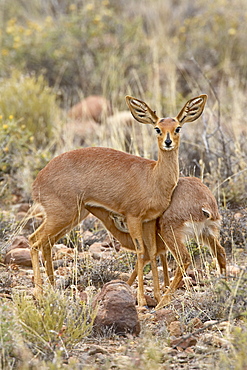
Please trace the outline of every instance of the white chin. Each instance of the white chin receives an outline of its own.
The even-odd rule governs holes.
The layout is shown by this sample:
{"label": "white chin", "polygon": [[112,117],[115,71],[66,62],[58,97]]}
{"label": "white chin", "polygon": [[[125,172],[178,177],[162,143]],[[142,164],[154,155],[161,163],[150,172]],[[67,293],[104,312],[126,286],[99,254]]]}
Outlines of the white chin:
{"label": "white chin", "polygon": [[168,151],[170,151],[174,149],[174,146],[170,147],[168,147],[164,146],[163,149],[163,150]]}

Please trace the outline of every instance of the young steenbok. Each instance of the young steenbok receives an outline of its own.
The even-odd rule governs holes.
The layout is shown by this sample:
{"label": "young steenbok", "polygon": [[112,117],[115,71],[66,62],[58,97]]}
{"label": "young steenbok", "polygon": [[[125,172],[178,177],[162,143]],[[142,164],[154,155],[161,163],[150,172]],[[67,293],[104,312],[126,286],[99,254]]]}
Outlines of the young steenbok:
{"label": "young steenbok", "polygon": [[[132,114],[137,121],[146,124],[152,124],[156,132],[159,152],[157,161],[153,161],[109,148],[98,147],[82,148],[64,153],[56,157],[48,163],[44,169],[40,171],[33,185],[33,200],[42,207],[45,215],[43,223],[30,237],[32,263],[34,272],[35,294],[38,295],[42,290],[42,285],[39,264],[39,252],[41,248],[47,274],[51,283],[54,284],[54,276],[51,253],[51,248],[56,241],[73,228],[88,215],[87,206],[102,207],[124,216],[137,253],[138,269],[138,304],[143,306],[146,302],[144,297],[143,278],[143,259],[145,252],[142,227],[143,222],[147,223],[146,227],[147,233],[145,240],[146,247],[148,251],[154,278],[154,284],[158,284],[158,278],[156,264],[156,240],[155,236],[156,220],[169,206],[174,188],[177,184],[179,173],[178,163],[179,133],[181,127],[184,123],[195,121],[202,113],[207,99],[207,95],[201,95],[187,102],[176,118],[159,118],[153,110],[144,102],[133,97],[127,96],[126,101]],[[155,299],[160,300],[159,285],[154,285]]]}
{"label": "young steenbok", "polygon": [[[170,303],[172,294],[177,288],[182,278],[191,262],[190,256],[184,243],[187,238],[195,238],[199,243],[209,246],[213,254],[217,259],[221,273],[225,273],[226,267],[226,257],[224,248],[220,244],[218,238],[219,234],[220,218],[216,201],[210,190],[198,179],[193,177],[180,178],[172,196],[171,203],[167,210],[157,219],[156,230],[157,255],[160,255],[163,267],[164,285],[168,287],[164,295],[156,308],[157,310]],[[89,211],[101,220],[106,227],[126,249],[136,251],[129,233],[124,217],[118,214],[115,214],[105,208],[88,207]],[[166,255],[168,249],[171,252],[178,264],[173,281],[169,284],[169,280]],[[133,283],[137,275],[137,265],[128,281],[129,285]],[[150,259],[148,249],[145,244],[144,264],[148,263]],[[147,223],[143,223],[143,238],[145,243],[148,231]]]}

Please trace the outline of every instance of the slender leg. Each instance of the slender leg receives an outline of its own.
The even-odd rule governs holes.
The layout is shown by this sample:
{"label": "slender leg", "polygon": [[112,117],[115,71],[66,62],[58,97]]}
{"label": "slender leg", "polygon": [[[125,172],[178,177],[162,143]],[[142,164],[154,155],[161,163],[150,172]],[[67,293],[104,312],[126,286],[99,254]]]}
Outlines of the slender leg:
{"label": "slender leg", "polygon": [[131,286],[135,280],[137,276],[138,267],[138,263],[136,262],[134,269],[130,277],[127,282],[129,286],[130,285]]}
{"label": "slender leg", "polygon": [[30,238],[31,248],[30,252],[31,256],[32,264],[34,275],[34,281],[35,287],[34,291],[34,295],[37,299],[42,293],[42,282],[40,270],[39,265],[39,247],[38,243],[34,243],[32,244]]}
{"label": "slender leg", "polygon": [[170,282],[168,270],[167,259],[167,253],[165,252],[166,253],[161,253],[160,256],[161,261],[163,270],[164,287],[165,290],[168,286],[169,286]]}
{"label": "slender leg", "polygon": [[165,241],[166,241],[166,245],[170,251],[173,255],[178,265],[175,274],[173,281],[169,285],[164,295],[159,303],[156,307],[156,309],[160,309],[171,302],[172,295],[176,290],[184,275],[187,269],[191,262],[191,258],[187,249],[181,240],[181,237],[178,230],[177,235],[173,230],[169,230],[165,233],[161,233],[166,236]]}
{"label": "slender leg", "polygon": [[210,247],[211,250],[213,254],[217,259],[220,269],[221,273],[226,275],[226,255],[225,250],[220,244],[218,240],[215,236],[211,235],[208,236],[203,238],[203,242]]}
{"label": "slender leg", "polygon": [[162,288],[163,292],[169,286],[170,282],[169,273],[168,274],[167,255],[167,248],[166,244],[164,240],[160,234],[159,230],[157,230],[156,235],[157,254],[160,256],[161,264],[162,264],[163,274],[164,285]]}
{"label": "slender leg", "polygon": [[127,219],[127,223],[130,234],[134,243],[137,255],[138,271],[138,305],[141,306],[145,306],[146,304],[146,300],[144,296],[143,274],[144,260],[145,249],[144,247],[142,231],[142,223],[141,219],[134,217],[128,217]]}
{"label": "slender leg", "polygon": [[[138,262],[136,262],[134,269],[130,277],[127,282],[129,286],[130,285],[131,286],[135,280],[138,274]],[[150,260],[150,259],[148,254],[146,250],[145,249],[144,260],[144,266],[151,261]]]}
{"label": "slender leg", "polygon": [[146,248],[147,252],[149,255],[152,273],[153,277],[154,295],[155,299],[159,302],[161,298],[160,291],[159,279],[157,266],[157,262],[156,257],[157,257],[156,238],[156,220],[154,220],[143,224],[143,234]]}
{"label": "slender leg", "polygon": [[41,295],[42,291],[42,283],[39,262],[39,252],[42,248],[42,253],[45,264],[46,272],[48,276],[50,283],[54,286],[54,274],[52,262],[52,257],[51,253],[52,245],[48,235],[47,234],[47,225],[45,220],[43,224],[29,237],[29,241],[31,246],[31,253],[32,265],[34,273],[34,286],[35,284],[34,294],[37,298]]}
{"label": "slender leg", "polygon": [[[79,223],[79,218],[67,217],[59,222],[56,217],[52,217],[47,215],[44,221],[41,225],[29,238],[31,249],[31,255],[32,263],[34,274],[34,286],[35,284],[34,295],[38,298],[42,293],[42,283],[39,262],[39,251],[42,250],[43,260],[44,258],[46,272],[49,279],[51,285],[54,285],[54,273],[52,259],[52,247],[56,241],[60,239],[64,234],[70,230]],[[88,211],[84,209],[83,216],[85,217],[79,216],[82,218],[87,217]]]}

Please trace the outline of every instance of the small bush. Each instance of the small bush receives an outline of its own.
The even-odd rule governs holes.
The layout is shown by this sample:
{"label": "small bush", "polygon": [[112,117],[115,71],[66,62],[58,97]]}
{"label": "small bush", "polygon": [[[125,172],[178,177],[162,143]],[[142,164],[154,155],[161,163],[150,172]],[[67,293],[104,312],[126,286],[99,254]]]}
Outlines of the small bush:
{"label": "small bush", "polygon": [[52,290],[46,292],[40,300],[36,302],[24,295],[15,295],[14,301],[17,311],[17,315],[23,330],[23,336],[28,344],[33,353],[43,353],[46,358],[52,358],[57,351],[63,354],[70,348],[90,334],[95,314],[85,304],[68,297],[61,293]]}
{"label": "small bush", "polygon": [[0,117],[0,182],[1,186],[0,193],[1,199],[4,203],[8,203],[18,201],[19,197],[30,193],[31,183],[33,179],[40,169],[44,167],[52,155],[47,149],[41,150],[37,150],[34,144],[34,138],[33,134],[22,119],[17,119],[12,115],[10,115],[6,118]]}
{"label": "small bush", "polygon": [[0,308],[0,367],[3,369],[11,369],[16,368],[18,364],[23,361],[28,357],[28,350],[25,346],[22,337],[22,330],[15,316],[14,312],[14,308],[12,303],[6,301],[1,303]]}
{"label": "small bush", "polygon": [[[0,86],[0,94],[1,98],[0,103],[0,114],[3,121],[13,120],[11,124],[15,124],[19,135],[18,139],[24,142],[26,138],[26,135],[30,135],[29,140],[32,140],[37,147],[46,146],[51,141],[54,136],[54,123],[58,120],[59,109],[56,103],[56,96],[47,84],[42,76],[37,77],[25,76],[18,72],[13,72],[10,78],[2,78]],[[21,129],[24,136],[21,135]],[[6,133],[8,134],[8,129]]]}

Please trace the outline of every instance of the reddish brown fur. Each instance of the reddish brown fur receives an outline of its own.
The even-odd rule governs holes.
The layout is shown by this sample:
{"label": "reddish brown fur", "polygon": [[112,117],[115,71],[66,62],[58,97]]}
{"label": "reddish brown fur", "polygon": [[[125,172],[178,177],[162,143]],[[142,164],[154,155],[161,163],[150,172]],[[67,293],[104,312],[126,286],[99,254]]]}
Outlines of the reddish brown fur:
{"label": "reddish brown fur", "polygon": [[[155,229],[156,218],[166,210],[170,203],[172,193],[178,181],[178,157],[179,135],[175,135],[174,131],[180,124],[177,118],[173,121],[169,118],[161,120],[143,101],[130,97],[126,97],[131,112],[139,122],[151,124],[161,130],[158,136],[159,156],[156,162],[107,148],[87,148],[79,149],[62,154],[50,161],[46,167],[39,173],[33,185],[33,199],[43,207],[45,214],[44,222],[30,237],[32,262],[34,271],[34,280],[38,295],[41,289],[41,277],[39,268],[38,251],[41,247],[47,273],[52,284],[54,283],[54,276],[51,255],[51,247],[58,239],[84,219],[88,213],[87,206],[100,206],[124,215],[128,224],[128,228],[136,249],[138,262],[138,279],[139,287],[138,300],[140,305],[145,304],[143,284],[143,259],[145,248],[143,240],[142,223],[150,220],[145,229],[149,231],[145,241],[148,251],[154,277],[154,286],[158,300],[160,295],[159,290],[158,276],[155,259],[156,252]],[[206,95],[189,100],[179,114],[183,118],[183,123],[193,121],[201,115],[206,101]],[[191,110],[197,114],[190,115]],[[167,143],[168,135],[171,140]],[[189,102],[192,107],[188,109]]]}
{"label": "reddish brown fur", "polygon": [[[162,260],[164,272],[164,283],[169,286],[166,293],[156,308],[160,308],[170,302],[171,295],[177,288],[187,268],[191,262],[189,254],[184,244],[185,236],[196,237],[200,242],[209,246],[213,254],[217,258],[222,274],[226,270],[226,259],[225,252],[218,240],[220,216],[215,198],[209,189],[197,178],[190,177],[188,178],[180,178],[178,184],[173,193],[171,203],[169,207],[157,221],[156,235],[157,241],[157,255],[163,256]],[[112,219],[108,210],[102,208],[92,207],[88,207],[88,210],[101,220],[109,231],[119,240],[123,247],[134,252],[135,248],[129,234],[121,231],[117,228]],[[178,265],[173,282],[169,285],[167,264],[165,256],[168,248],[171,252],[178,263]],[[130,285],[132,284],[137,275],[137,269],[136,267],[129,280]],[[146,264],[149,260],[148,250],[145,249],[144,260]],[[212,215],[208,219],[203,212],[203,208]],[[144,243],[146,234],[146,222],[143,225]],[[191,223],[191,227],[186,226],[187,223]]]}

